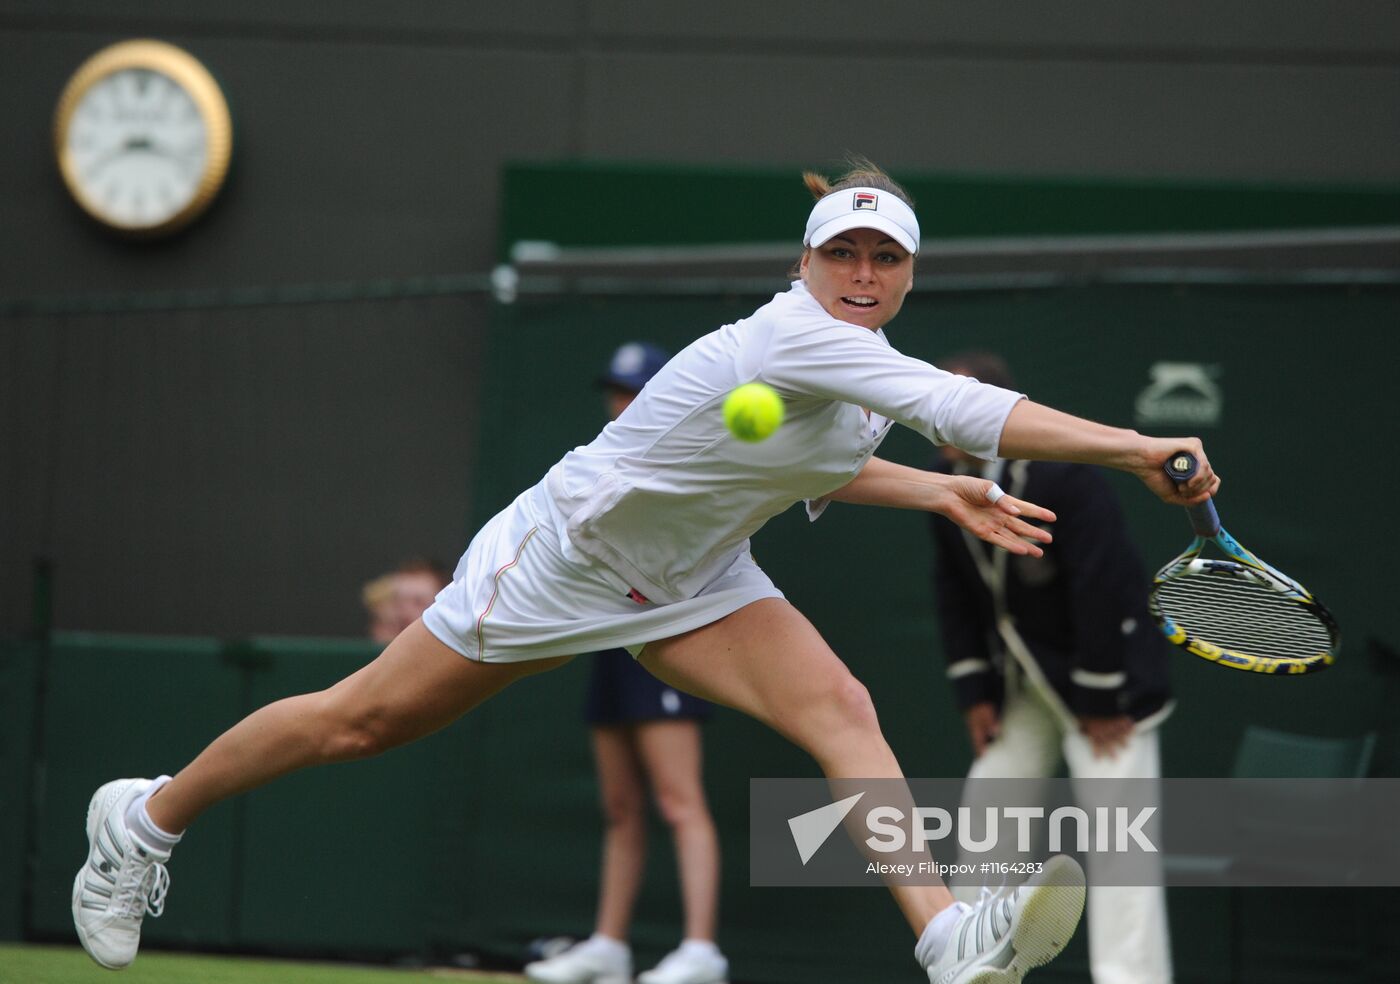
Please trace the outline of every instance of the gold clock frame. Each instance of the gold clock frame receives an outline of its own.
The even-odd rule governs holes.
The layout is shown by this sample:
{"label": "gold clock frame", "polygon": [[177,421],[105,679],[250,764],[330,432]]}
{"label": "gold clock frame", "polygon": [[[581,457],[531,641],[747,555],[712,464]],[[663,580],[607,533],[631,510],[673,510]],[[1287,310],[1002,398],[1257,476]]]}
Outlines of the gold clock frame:
{"label": "gold clock frame", "polygon": [[[133,236],[158,236],[171,233],[189,224],[209,207],[225,181],[232,153],[232,123],[227,103],[219,85],[200,61],[176,45],[152,39],[133,39],[110,45],[91,56],[75,72],[63,90],[56,108],[54,126],[55,152],[65,187],[88,215],[105,226]],[[120,222],[104,212],[82,186],[67,147],[67,134],[78,104],[92,86],[113,73],[130,69],[144,69],[163,74],[182,87],[189,95],[202,118],[208,135],[206,160],[193,197],[185,207],[165,221],[151,226]]]}

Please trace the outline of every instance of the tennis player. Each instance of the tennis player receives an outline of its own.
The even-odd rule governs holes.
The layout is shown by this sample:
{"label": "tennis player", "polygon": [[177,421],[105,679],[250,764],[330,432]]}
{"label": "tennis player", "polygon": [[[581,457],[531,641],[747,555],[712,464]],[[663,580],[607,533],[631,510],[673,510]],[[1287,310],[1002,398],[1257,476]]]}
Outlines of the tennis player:
{"label": "tennis player", "polygon": [[[88,810],[89,859],[75,877],[72,902],[78,936],[98,964],[119,969],[135,959],[143,915],[161,913],[170,881],[165,864],[184,830],[211,805],[307,766],[371,756],[434,732],[522,677],[558,666],[576,653],[623,646],[657,676],[683,691],[751,714],[810,753],[830,778],[902,778],[865,688],[753,561],[748,540],[770,518],[802,500],[813,520],[834,500],[942,513],[987,542],[1016,554],[1039,555],[1049,535],[1026,520],[1052,521],[1053,513],[1003,493],[985,478],[934,474],[873,457],[893,421],[906,424],[937,444],[951,443],[983,458],[1076,460],[1128,470],[1177,506],[1204,501],[1219,485],[1197,439],[1157,439],[1085,421],[897,353],[883,333],[911,288],[920,229],[907,194],[876,167],[861,165],[832,185],[816,174],[803,177],[818,200],[808,216],[796,281],[749,317],[698,339],[666,364],[625,412],[588,445],[573,450],[478,532],[434,605],[369,664],[331,688],[267,704],[221,735],[173,778],[115,780],[97,789]],[[1074,931],[1082,905],[1060,905],[1060,886],[1036,885],[972,908],[956,902],[945,887],[890,884],[891,893],[917,938],[915,957],[935,984],[958,984],[994,970],[1006,984],[1053,956]],[[787,422],[761,445],[735,441],[722,426],[721,402],[736,385],[758,380],[773,386],[786,402]],[[1197,455],[1202,468],[1179,490],[1162,467],[1179,448]]]}

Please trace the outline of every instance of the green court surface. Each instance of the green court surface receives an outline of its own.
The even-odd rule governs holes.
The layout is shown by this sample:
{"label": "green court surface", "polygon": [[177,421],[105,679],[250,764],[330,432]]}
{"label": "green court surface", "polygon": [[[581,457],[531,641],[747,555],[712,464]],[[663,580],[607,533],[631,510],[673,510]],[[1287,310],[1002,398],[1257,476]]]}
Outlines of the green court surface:
{"label": "green court surface", "polygon": [[186,955],[155,952],[143,953],[132,967],[118,974],[97,967],[80,948],[0,944],[0,984],[205,984],[423,984],[449,982],[456,984],[485,984],[489,982],[522,981],[517,975],[473,973],[447,969],[412,970],[232,957]]}

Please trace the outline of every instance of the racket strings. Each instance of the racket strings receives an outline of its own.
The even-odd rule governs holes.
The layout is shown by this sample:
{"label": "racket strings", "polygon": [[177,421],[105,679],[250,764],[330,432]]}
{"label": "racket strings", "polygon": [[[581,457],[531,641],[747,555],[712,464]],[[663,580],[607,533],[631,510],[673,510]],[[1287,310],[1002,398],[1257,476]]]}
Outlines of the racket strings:
{"label": "racket strings", "polygon": [[1158,610],[1190,636],[1219,647],[1253,655],[1287,659],[1309,659],[1332,649],[1333,639],[1328,626],[1310,608],[1250,579],[1227,573],[1193,572],[1169,580],[1157,587],[1156,596]]}

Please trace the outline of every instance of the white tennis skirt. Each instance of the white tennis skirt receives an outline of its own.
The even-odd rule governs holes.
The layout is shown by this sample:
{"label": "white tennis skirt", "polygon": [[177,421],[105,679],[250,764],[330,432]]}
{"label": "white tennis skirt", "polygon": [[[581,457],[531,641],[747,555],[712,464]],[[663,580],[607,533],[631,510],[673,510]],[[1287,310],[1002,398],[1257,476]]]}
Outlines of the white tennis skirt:
{"label": "white tennis skirt", "polygon": [[726,571],[691,598],[668,604],[655,604],[634,594],[610,571],[591,561],[578,562],[563,555],[558,526],[540,485],[524,493],[480,529],[459,562],[452,583],[443,589],[422,617],[423,623],[439,640],[467,658],[487,662],[515,662],[626,647],[635,657],[645,644],[711,624],[754,601],[784,597],[746,551],[739,555]]}

